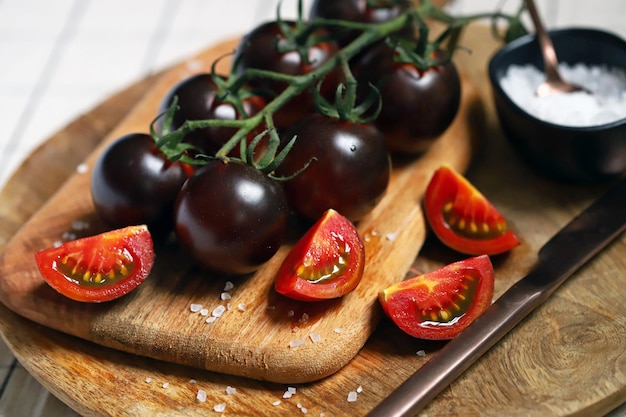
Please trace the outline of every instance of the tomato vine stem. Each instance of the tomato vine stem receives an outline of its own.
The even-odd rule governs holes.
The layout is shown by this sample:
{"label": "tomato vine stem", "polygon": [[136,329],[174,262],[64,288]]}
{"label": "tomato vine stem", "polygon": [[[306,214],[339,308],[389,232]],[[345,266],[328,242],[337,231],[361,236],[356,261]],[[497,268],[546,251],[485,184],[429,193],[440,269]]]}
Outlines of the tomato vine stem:
{"label": "tomato vine stem", "polygon": [[[330,19],[316,18],[309,22],[306,31],[310,33],[317,27],[339,26],[348,29],[361,31],[358,37],[341,49],[325,63],[307,74],[299,75],[288,75],[266,70],[248,68],[238,76],[231,75],[225,84],[229,91],[235,91],[253,78],[264,78],[286,83],[287,87],[269,101],[264,108],[255,115],[234,120],[213,119],[197,120],[187,120],[176,130],[164,132],[158,140],[160,144],[181,142],[183,138],[194,130],[209,127],[228,127],[237,129],[236,133],[211,157],[227,160],[230,152],[237,146],[246,146],[241,144],[250,132],[263,122],[271,119],[276,112],[294,97],[317,84],[328,74],[337,67],[347,62],[369,46],[390,36],[408,25],[415,25],[419,30],[420,38],[428,36],[428,30],[425,26],[425,19],[431,19],[447,25],[455,43],[460,28],[475,20],[490,18],[494,20],[504,19],[510,23],[520,16],[513,17],[499,12],[479,14],[462,17],[453,17],[427,0],[422,0],[419,5],[414,6],[391,20],[380,23],[364,23]],[[270,135],[270,142],[278,139],[277,134]],[[428,39],[419,39],[420,45],[426,44]],[[249,155],[254,150],[248,150]],[[250,160],[251,156],[244,159]]]}

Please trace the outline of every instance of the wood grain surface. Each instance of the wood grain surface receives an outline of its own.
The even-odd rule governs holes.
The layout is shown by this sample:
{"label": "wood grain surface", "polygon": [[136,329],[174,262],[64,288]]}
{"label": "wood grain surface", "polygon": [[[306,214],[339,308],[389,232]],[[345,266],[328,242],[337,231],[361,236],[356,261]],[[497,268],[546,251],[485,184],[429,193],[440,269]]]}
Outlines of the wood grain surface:
{"label": "wood grain surface", "polygon": [[[227,415],[287,415],[298,413],[298,403],[314,415],[363,415],[397,386],[436,351],[440,344],[409,338],[384,319],[356,357],[334,374],[317,382],[296,385],[297,393],[291,398],[282,399],[287,386],[211,372],[128,354],[46,328],[2,308],[0,316],[0,329],[6,341],[26,368],[59,398],[83,415],[214,415],[213,406],[224,403]],[[622,307],[626,282],[626,240],[623,236],[571,279],[541,308],[534,313],[430,405],[422,414],[430,416],[471,416],[486,415],[555,416],[600,415],[619,405],[626,398],[625,314]],[[538,178],[517,160],[502,137],[491,108],[485,73],[486,61],[497,45],[484,28],[471,28],[464,41],[474,51],[469,56],[459,55],[459,64],[480,89],[487,107],[485,145],[473,160],[468,176],[509,219],[524,243],[507,256],[494,258],[496,269],[496,297],[532,267],[536,251],[553,233],[606,188],[607,184],[590,187],[563,186]],[[82,130],[108,132],[117,122],[116,117],[103,111],[108,106],[126,108],[139,97],[129,90],[112,99],[53,138],[33,154],[0,195],[3,245],[15,233],[17,228],[49,198],[82,159],[73,153],[73,145],[82,135]],[[427,270],[460,258],[428,237],[414,267]],[[347,402],[347,394],[362,387],[356,402]],[[196,399],[197,390],[207,391],[206,403]],[[236,394],[227,395],[226,386],[236,387]]]}
{"label": "wood grain surface", "polygon": [[[373,331],[382,314],[376,297],[379,291],[404,278],[424,242],[426,230],[421,211],[421,199],[434,170],[445,162],[463,173],[467,168],[478,131],[470,126],[478,124],[471,120],[481,108],[482,102],[476,88],[467,79],[464,84],[459,113],[450,127],[424,155],[395,164],[385,196],[357,226],[365,245],[366,265],[360,285],[353,291],[340,299],[317,303],[302,303],[279,295],[272,289],[276,272],[292,245],[286,244],[253,275],[242,277],[228,277],[206,272],[195,266],[177,244],[157,244],[155,264],[149,277],[141,287],[127,296],[113,302],[99,304],[77,303],[57,293],[44,283],[33,258],[35,252],[53,245],[67,235],[94,235],[107,229],[95,213],[91,197],[89,173],[76,172],[18,231],[5,249],[0,265],[0,300],[13,311],[42,325],[109,347],[166,361],[224,373],[277,382],[292,383],[308,382],[328,376],[347,364],[359,351]],[[93,166],[103,147],[124,133],[147,132],[162,100],[174,85],[200,68],[209,69],[214,61],[233,50],[236,40],[213,47],[166,73],[84,162],[85,167]],[[189,311],[192,304],[204,305],[210,315],[215,308],[231,306],[214,323],[206,323],[206,316]],[[235,284],[228,300],[220,299],[227,282]]]}

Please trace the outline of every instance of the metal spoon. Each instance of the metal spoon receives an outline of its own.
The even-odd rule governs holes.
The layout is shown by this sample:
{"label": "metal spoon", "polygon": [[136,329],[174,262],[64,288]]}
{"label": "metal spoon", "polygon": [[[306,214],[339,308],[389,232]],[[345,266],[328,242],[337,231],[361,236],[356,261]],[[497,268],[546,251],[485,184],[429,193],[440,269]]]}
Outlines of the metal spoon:
{"label": "metal spoon", "polygon": [[536,29],[536,33],[540,46],[544,61],[546,80],[540,84],[536,91],[537,96],[542,97],[557,93],[567,93],[579,91],[584,91],[582,87],[568,82],[563,79],[559,73],[557,56],[552,42],[539,16],[534,0],[526,0],[526,4]]}

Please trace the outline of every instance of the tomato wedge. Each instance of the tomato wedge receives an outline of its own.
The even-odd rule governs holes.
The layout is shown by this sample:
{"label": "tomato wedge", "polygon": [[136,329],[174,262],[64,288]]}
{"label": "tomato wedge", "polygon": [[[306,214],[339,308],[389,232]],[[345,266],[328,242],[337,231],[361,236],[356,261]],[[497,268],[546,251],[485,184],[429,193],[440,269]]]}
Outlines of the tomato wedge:
{"label": "tomato wedge", "polygon": [[519,244],[519,238],[508,228],[506,220],[503,216],[466,178],[459,174],[447,165],[442,165],[434,174],[426,190],[424,200],[425,215],[431,228],[440,241],[450,248],[462,253],[470,255],[494,255],[506,252]]}
{"label": "tomato wedge", "polygon": [[322,216],[302,237],[291,250],[278,270],[275,286],[277,292],[293,299],[304,301],[319,301],[341,297],[356,288],[362,278],[365,261],[364,245],[353,224],[345,217],[333,209],[329,209]]}
{"label": "tomato wedge", "polygon": [[41,250],[35,254],[37,265],[45,281],[58,292],[71,299],[83,302],[104,302],[118,298],[130,292],[142,283],[151,271],[154,259],[153,241],[146,225],[127,227],[67,242],[57,247]]}
{"label": "tomato wedge", "polygon": [[380,292],[379,299],[383,309],[389,318],[402,330],[413,337],[432,340],[448,340],[454,338],[490,306],[494,289],[494,271],[490,259],[486,254],[450,264],[432,272],[420,275],[393,285]]}

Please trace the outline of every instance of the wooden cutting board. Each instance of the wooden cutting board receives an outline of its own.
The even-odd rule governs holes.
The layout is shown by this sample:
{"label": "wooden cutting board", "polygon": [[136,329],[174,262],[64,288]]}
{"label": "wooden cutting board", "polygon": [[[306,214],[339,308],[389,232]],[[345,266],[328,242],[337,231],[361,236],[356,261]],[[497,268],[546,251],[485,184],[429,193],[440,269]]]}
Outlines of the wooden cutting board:
{"label": "wooden cutting board", "polygon": [[[228,415],[283,415],[296,413],[298,403],[316,415],[363,415],[438,350],[440,343],[428,343],[405,336],[385,319],[355,358],[331,376],[316,382],[297,385],[297,393],[292,399],[281,399],[286,385],[215,373],[146,358],[111,349],[40,326],[0,306],[0,329],[6,341],[26,368],[57,396],[84,415],[213,415],[213,406],[224,402]],[[514,331],[425,410],[423,415],[537,415],[600,415],[620,404],[626,395],[626,368],[624,355],[626,315],[622,308],[625,284],[626,240],[622,237],[572,279],[550,300]],[[508,256],[494,259],[497,277],[496,297],[531,267],[537,249],[545,240],[606,187],[567,187],[541,180],[519,163],[504,141],[494,119],[485,83],[484,64],[496,45],[484,28],[471,28],[464,42],[475,51],[459,60],[487,103],[488,144],[478,156],[468,175],[510,219],[524,243]],[[0,195],[0,243],[3,247],[19,226],[45,202],[82,159],[90,145],[95,145],[100,132],[108,132],[139,97],[139,91],[155,80],[145,80],[142,85],[121,93],[76,122],[38,149],[20,169]],[[429,238],[416,264],[419,269],[427,270],[459,258]],[[356,402],[347,402],[348,392],[357,390],[358,385],[363,388]],[[206,390],[208,398],[206,404],[195,399],[198,389]],[[225,394],[229,385],[238,389],[235,395]],[[64,306],[54,314],[69,314]]]}
{"label": "wooden cutting board", "polygon": [[[33,256],[36,251],[52,246],[69,233],[71,237],[97,234],[108,229],[98,218],[91,198],[89,172],[76,172],[20,229],[6,247],[0,265],[0,300],[13,311],[42,325],[106,346],[148,357],[209,370],[276,382],[295,383],[312,381],[328,376],[347,364],[357,354],[373,331],[381,316],[376,294],[384,288],[403,279],[425,240],[425,224],[421,212],[421,198],[434,170],[445,162],[463,173],[469,164],[478,129],[471,128],[482,123],[471,119],[481,107],[481,97],[467,78],[463,84],[460,110],[453,124],[425,155],[395,163],[386,194],[373,211],[357,223],[365,246],[366,264],[363,277],[357,289],[341,299],[320,303],[301,303],[277,294],[272,288],[276,272],[291,247],[286,245],[254,275],[243,277],[225,277],[199,270],[176,243],[157,246],[155,264],[147,281],[136,291],[114,302],[95,304],[74,302],[57,293],[44,283]],[[84,161],[83,166],[92,167],[104,146],[124,134],[149,131],[149,126],[158,113],[159,104],[175,84],[194,73],[210,70],[214,61],[235,49],[236,41],[228,41],[182,63],[162,76],[127,116]],[[218,308],[227,309],[219,319],[211,323],[205,321]],[[203,305],[205,313],[191,312],[191,305]],[[228,282],[235,286],[231,291],[224,290]],[[232,298],[224,300],[222,296],[225,292]]]}

